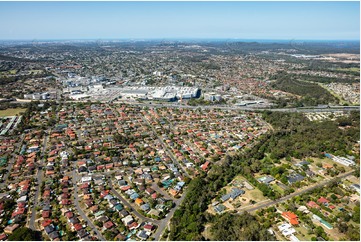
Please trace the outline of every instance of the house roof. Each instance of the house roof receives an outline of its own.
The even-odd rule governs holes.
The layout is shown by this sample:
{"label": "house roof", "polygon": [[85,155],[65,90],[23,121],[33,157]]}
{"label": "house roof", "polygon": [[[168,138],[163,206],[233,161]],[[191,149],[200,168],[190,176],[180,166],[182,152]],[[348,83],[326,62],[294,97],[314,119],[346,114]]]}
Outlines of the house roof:
{"label": "house roof", "polygon": [[311,207],[312,208],[319,208],[320,207],[317,203],[313,201],[309,201],[307,204],[307,206]]}
{"label": "house roof", "polygon": [[52,222],[52,220],[50,219],[46,219],[42,222],[41,226],[44,227],[46,227],[50,225]]}
{"label": "house roof", "polygon": [[329,203],[329,200],[325,199],[327,198],[321,197],[317,200],[319,203]]}
{"label": "house roof", "polygon": [[103,226],[107,229],[109,229],[114,226],[114,223],[111,221],[109,221],[105,223],[104,224]]}
{"label": "house roof", "polygon": [[298,216],[292,212],[288,211],[287,212],[283,212],[282,215],[283,217],[289,221],[292,225],[296,225],[299,224],[298,220]]}
{"label": "house roof", "polygon": [[79,223],[74,224],[73,226],[76,232],[77,231],[78,231],[83,228],[81,224]]}
{"label": "house roof", "polygon": [[295,174],[293,174],[287,177],[289,183],[293,183],[298,182],[303,180],[304,178],[303,176],[297,173]]}
{"label": "house roof", "polygon": [[136,198],[135,203],[138,204],[138,205],[143,203],[143,200],[139,198]]}
{"label": "house roof", "polygon": [[49,238],[51,238],[53,240],[59,237],[59,235],[57,231],[55,231],[51,232],[49,235],[48,233]]}

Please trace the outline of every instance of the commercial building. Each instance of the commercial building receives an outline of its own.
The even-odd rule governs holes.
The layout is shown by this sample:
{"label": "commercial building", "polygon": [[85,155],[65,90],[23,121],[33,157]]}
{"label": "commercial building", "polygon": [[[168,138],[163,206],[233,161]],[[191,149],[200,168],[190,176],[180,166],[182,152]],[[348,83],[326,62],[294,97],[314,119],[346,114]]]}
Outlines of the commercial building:
{"label": "commercial building", "polygon": [[214,102],[215,101],[220,101],[222,100],[222,96],[213,92],[209,93],[206,93],[203,95],[205,100]]}

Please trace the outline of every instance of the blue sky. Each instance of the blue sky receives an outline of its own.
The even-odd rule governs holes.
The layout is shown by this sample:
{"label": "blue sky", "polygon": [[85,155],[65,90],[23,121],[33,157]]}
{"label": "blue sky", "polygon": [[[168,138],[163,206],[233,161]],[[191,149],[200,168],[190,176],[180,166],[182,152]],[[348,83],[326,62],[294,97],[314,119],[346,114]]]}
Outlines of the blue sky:
{"label": "blue sky", "polygon": [[103,39],[110,38],[114,39],[141,38],[225,38],[258,39],[341,40],[359,40],[360,30],[360,2],[0,2],[0,39]]}

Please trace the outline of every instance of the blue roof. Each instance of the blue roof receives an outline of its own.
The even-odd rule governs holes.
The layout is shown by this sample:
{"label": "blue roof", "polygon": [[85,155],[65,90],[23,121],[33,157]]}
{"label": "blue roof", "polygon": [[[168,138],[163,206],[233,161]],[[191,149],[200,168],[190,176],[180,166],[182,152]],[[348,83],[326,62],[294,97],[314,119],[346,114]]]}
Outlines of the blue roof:
{"label": "blue roof", "polygon": [[233,200],[234,199],[239,196],[245,193],[245,191],[241,189],[237,188],[232,188],[232,190],[230,194],[230,196]]}
{"label": "blue roof", "polygon": [[223,204],[221,204],[217,205],[215,208],[214,206],[214,210],[218,213],[219,213],[223,212],[226,208]]}
{"label": "blue roof", "polygon": [[123,206],[121,204],[117,204],[117,205],[113,207],[118,211],[119,211],[123,210]]}
{"label": "blue roof", "polygon": [[136,192],[134,193],[129,197],[134,200],[135,199],[139,197],[139,196]]}
{"label": "blue roof", "polygon": [[150,209],[150,208],[149,204],[145,203],[147,204],[144,204],[140,206],[142,210],[144,210],[145,211]]}
{"label": "blue roof", "polygon": [[223,195],[221,198],[222,201],[226,201],[230,198],[230,194],[225,194],[227,195]]}

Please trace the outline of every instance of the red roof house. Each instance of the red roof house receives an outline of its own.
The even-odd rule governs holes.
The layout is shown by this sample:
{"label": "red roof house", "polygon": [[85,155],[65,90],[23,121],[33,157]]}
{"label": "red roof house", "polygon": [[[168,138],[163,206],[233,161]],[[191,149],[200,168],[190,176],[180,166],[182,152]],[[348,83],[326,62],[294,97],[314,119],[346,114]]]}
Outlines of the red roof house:
{"label": "red roof house", "polygon": [[327,198],[321,197],[316,201],[319,203],[325,204],[330,202],[328,201],[330,200],[325,199]]}
{"label": "red roof house", "polygon": [[284,212],[282,213],[282,217],[286,219],[291,225],[297,225],[299,224],[297,215],[289,211],[288,212]]}
{"label": "red roof house", "polygon": [[311,201],[307,203],[307,206],[311,208],[314,208],[319,209],[320,207],[316,202],[312,201]]}

